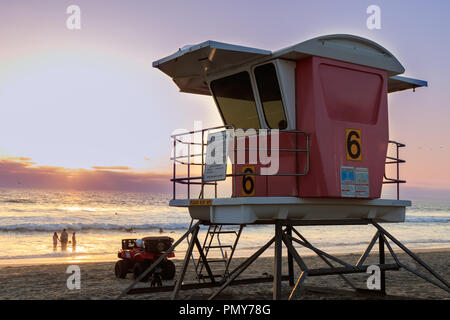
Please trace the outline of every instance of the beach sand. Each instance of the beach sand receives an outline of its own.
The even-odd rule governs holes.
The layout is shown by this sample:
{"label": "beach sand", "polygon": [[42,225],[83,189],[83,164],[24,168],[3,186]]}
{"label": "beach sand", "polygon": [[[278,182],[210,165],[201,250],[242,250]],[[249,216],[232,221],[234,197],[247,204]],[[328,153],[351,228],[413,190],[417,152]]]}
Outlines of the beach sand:
{"label": "beach sand", "polygon": [[[0,266],[0,299],[115,299],[132,281],[131,274],[125,279],[116,279],[114,275],[114,262],[80,263],[81,273],[81,290],[68,290],[65,282],[69,276],[66,272],[68,264],[14,266]],[[392,298],[427,299],[450,299],[450,294],[403,269],[399,271],[389,271],[386,275],[387,294]],[[367,296],[356,295],[344,281],[338,276],[326,276],[324,277],[308,277],[304,283],[305,288],[295,295],[295,299],[368,299]],[[258,284],[233,286],[224,290],[216,299],[272,299],[272,282]],[[437,250],[421,251],[418,255],[448,281],[450,280],[450,248]],[[272,276],[273,272],[273,258],[263,257],[257,260],[239,278]],[[209,288],[186,291],[180,291],[179,299],[205,299],[218,288]],[[170,299],[170,293],[154,293],[152,294],[128,295],[123,299]],[[366,288],[366,282],[369,274],[363,273],[346,276],[359,288]],[[303,258],[308,268],[327,267],[318,257],[309,256]],[[407,264],[425,274],[425,270],[404,254],[399,254],[400,261]],[[355,263],[359,257],[358,253],[337,256],[348,262]],[[196,281],[191,263],[186,274],[185,283]],[[287,299],[290,291],[287,280],[283,285],[283,297]],[[368,264],[377,263],[376,251],[367,260]],[[287,274],[287,259],[283,259],[283,274]],[[174,260],[178,271],[181,267],[181,260]],[[243,258],[236,258],[232,266],[242,262]],[[294,264],[296,277],[299,273],[299,268]],[[165,281],[164,284],[171,285],[174,281]],[[392,263],[390,256],[385,263]],[[332,288],[333,290],[323,290],[319,288]],[[149,284],[138,284],[138,288]]]}

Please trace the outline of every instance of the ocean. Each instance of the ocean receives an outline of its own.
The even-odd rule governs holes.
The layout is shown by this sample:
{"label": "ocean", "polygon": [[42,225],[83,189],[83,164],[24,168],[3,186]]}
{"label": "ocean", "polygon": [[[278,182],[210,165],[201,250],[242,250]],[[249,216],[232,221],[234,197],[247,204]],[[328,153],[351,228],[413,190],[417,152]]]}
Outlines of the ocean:
{"label": "ocean", "polygon": [[[130,238],[138,238],[155,235],[165,235],[177,239],[187,230],[191,220],[187,209],[167,206],[172,195],[140,192],[58,191],[15,189],[0,189],[0,265],[23,264],[102,261],[114,261],[121,246],[121,239]],[[406,222],[398,224],[382,224],[387,230],[411,249],[450,248],[450,200],[413,200],[413,206],[407,209]],[[357,252],[363,250],[375,232],[374,226],[310,226],[297,228],[311,243],[324,250],[333,253]],[[273,227],[260,225],[245,227],[236,252],[236,256],[248,256],[273,236]],[[69,240],[76,231],[77,244],[75,248],[70,245],[65,253],[58,247],[54,250],[52,240],[53,232],[60,234],[63,228],[69,229]],[[177,258],[184,258],[185,241],[175,253]],[[223,242],[228,244],[234,240],[231,235],[223,236]],[[305,248],[299,253],[310,254]],[[264,255],[272,255],[270,248]],[[201,237],[206,229],[202,227]],[[212,256],[219,253],[210,252]]]}

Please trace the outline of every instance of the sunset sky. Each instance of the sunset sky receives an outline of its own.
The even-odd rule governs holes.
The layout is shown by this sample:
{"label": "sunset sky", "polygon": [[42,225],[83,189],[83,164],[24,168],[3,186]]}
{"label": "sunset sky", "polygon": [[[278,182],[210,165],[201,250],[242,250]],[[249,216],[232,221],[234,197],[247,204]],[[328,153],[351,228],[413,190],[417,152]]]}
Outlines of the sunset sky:
{"label": "sunset sky", "polygon": [[[192,129],[195,120],[202,120],[204,126],[219,125],[221,121],[211,97],[180,93],[169,77],[152,67],[152,61],[165,57],[185,45],[211,40],[243,45],[274,51],[319,35],[338,33],[350,33],[374,40],[390,50],[406,68],[405,75],[427,80],[430,87],[390,95],[390,139],[406,142],[407,148],[402,155],[408,160],[401,171],[411,188],[450,190],[450,31],[450,1],[444,1],[287,1],[162,1],[64,0],[28,1],[1,1],[0,13],[0,187],[24,187],[131,190],[162,190],[168,187],[171,148],[169,136],[176,128]],[[366,7],[375,3],[381,7],[381,30],[369,30],[366,26]],[[81,30],[67,30],[66,25],[66,9],[71,3],[81,7]]]}

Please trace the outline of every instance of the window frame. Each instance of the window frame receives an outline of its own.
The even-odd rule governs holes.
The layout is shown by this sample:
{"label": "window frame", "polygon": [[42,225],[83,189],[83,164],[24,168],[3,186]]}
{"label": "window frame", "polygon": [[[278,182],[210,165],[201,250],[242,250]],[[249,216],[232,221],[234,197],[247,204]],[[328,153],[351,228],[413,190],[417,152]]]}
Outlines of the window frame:
{"label": "window frame", "polygon": [[280,92],[280,97],[282,105],[282,108],[284,116],[286,123],[286,128],[279,130],[281,131],[285,130],[289,130],[291,126],[290,125],[288,115],[286,111],[286,109],[284,100],[284,94],[282,86],[280,82],[280,77],[278,67],[276,63],[276,60],[272,60],[270,61],[255,65],[251,67],[252,73],[257,91],[259,103],[260,103],[261,107],[262,114],[264,119],[264,123],[268,130],[269,129],[279,129],[277,128],[270,128],[267,118],[266,114],[261,97],[259,93],[259,91],[256,74],[255,73],[256,68],[270,64],[272,64],[275,70],[275,75],[277,80],[278,88]]}
{"label": "window frame", "polygon": [[[221,110],[211,87],[211,83],[215,80],[227,77],[245,71],[249,74],[252,88],[257,110],[260,127],[262,129],[270,129],[266,121],[254,73],[254,68],[269,63],[273,63],[275,67],[278,82],[280,89],[284,112],[287,122],[287,128],[280,130],[295,130],[296,126],[296,80],[295,76],[296,62],[294,61],[282,59],[265,59],[258,62],[253,62],[226,70],[217,71],[209,74],[207,72],[204,76],[205,82],[207,83],[209,90],[219,112],[223,124],[226,123]],[[285,67],[280,66],[284,62],[287,66]],[[291,72],[291,74],[287,74],[287,72]],[[249,128],[241,128],[245,130]]]}
{"label": "window frame", "polygon": [[[250,85],[254,99],[255,106],[255,110],[258,117],[259,124],[259,128],[253,128],[255,129],[259,129],[263,128],[261,121],[260,111],[258,105],[258,100],[257,102],[258,97],[255,94],[255,89],[253,84],[253,80],[249,71],[244,69],[239,71],[233,72],[229,74],[223,74],[220,76],[216,78],[210,80],[208,84],[209,88],[216,105],[221,117],[224,124],[226,124],[224,116],[222,112],[221,107],[215,95],[211,86],[211,85],[214,81],[222,79],[243,73],[245,72],[249,76],[250,84]],[[241,128],[244,129],[250,129],[248,128]]]}

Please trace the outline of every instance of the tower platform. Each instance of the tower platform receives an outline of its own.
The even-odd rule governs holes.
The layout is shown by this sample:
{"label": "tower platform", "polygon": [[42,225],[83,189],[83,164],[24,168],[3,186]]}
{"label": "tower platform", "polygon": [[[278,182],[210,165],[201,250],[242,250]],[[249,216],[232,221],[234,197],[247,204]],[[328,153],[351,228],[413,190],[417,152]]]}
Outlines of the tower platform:
{"label": "tower platform", "polygon": [[262,223],[272,220],[302,220],[306,224],[310,223],[319,224],[335,224],[336,221],[340,221],[344,224],[350,224],[354,220],[369,219],[376,222],[405,222],[405,208],[411,205],[411,201],[403,200],[379,199],[341,199],[319,198],[275,197],[238,197],[236,198],[192,199],[175,199],[170,201],[170,206],[179,207],[188,207],[191,218],[217,224],[241,224]]}

